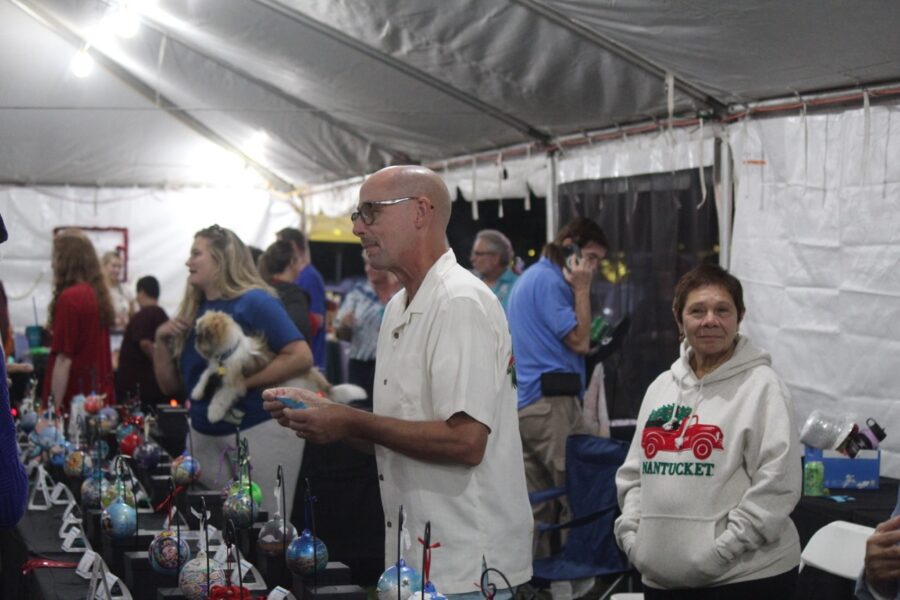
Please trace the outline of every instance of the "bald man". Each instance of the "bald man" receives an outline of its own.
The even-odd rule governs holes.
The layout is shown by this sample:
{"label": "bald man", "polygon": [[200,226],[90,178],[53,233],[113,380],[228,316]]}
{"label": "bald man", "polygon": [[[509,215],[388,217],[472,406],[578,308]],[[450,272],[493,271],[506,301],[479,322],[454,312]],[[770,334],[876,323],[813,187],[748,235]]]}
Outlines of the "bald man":
{"label": "bald man", "polygon": [[[511,342],[503,309],[491,290],[459,264],[445,241],[451,208],[449,193],[443,181],[431,170],[417,166],[388,167],[370,176],[361,188],[358,208],[351,218],[371,266],[395,273],[404,287],[386,306],[377,347],[373,414],[324,401],[304,391],[282,388],[264,392],[265,406],[283,424],[311,443],[326,443],[343,440],[376,454],[386,529],[386,560],[389,566],[397,560],[397,511],[403,505],[411,538],[423,537],[426,520],[431,522],[432,543],[441,543],[432,553],[430,580],[442,595],[482,597],[475,587],[481,576],[482,562],[503,572],[514,586],[529,580],[531,573],[532,518],[527,495],[514,389],[508,370],[511,357]],[[421,546],[405,550],[405,558],[421,571]],[[277,396],[286,396],[306,403],[306,409],[286,409]]]}

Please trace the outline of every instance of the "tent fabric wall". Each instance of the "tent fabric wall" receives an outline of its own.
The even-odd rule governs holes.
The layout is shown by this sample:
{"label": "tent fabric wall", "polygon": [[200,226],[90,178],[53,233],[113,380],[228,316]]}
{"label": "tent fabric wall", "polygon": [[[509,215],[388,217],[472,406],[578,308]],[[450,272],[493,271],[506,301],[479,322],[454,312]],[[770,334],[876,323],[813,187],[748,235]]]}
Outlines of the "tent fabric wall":
{"label": "tent fabric wall", "polygon": [[889,433],[883,447],[882,474],[900,476],[900,370],[897,366],[900,355],[900,209],[900,108],[881,105],[870,109],[742,122],[731,126],[730,137],[734,153],[736,187],[732,270],[743,282],[748,313],[740,329],[772,354],[775,369],[784,377],[792,392],[801,424],[814,407],[833,414],[852,413],[860,423],[873,416]]}
{"label": "tent fabric wall", "polygon": [[0,247],[3,281],[10,300],[11,321],[17,332],[34,322],[32,297],[37,308],[39,322],[44,323],[52,289],[51,250],[53,229],[60,226],[126,227],[129,233],[129,287],[133,291],[136,280],[145,275],[153,275],[161,282],[161,304],[171,315],[176,310],[184,291],[187,274],[185,265],[194,233],[214,223],[233,230],[245,243],[263,248],[275,240],[275,232],[286,226],[297,226],[299,217],[291,205],[260,190],[229,190],[206,188],[184,189],[176,191],[139,189],[41,188],[0,187],[0,210],[9,231],[9,240]]}

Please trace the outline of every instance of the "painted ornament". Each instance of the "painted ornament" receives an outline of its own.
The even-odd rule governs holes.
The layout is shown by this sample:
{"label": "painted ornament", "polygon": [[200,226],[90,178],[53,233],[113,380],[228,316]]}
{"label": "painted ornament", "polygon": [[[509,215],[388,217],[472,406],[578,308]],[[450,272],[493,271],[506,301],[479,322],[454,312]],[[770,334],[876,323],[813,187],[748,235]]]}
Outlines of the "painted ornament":
{"label": "painted ornament", "polygon": [[125,436],[119,443],[119,448],[123,455],[132,456],[136,448],[143,443],[143,439],[139,433],[135,431]]}
{"label": "painted ornament", "polygon": [[199,479],[201,472],[201,467],[198,461],[190,455],[186,454],[185,453],[173,460],[170,467],[170,473],[173,480],[177,485],[187,485]]}
{"label": "painted ornament", "polygon": [[148,558],[154,571],[163,575],[176,575],[180,567],[185,565],[190,559],[190,549],[186,540],[178,538],[175,531],[167,530],[156,535],[148,547]]}
{"label": "painted ornament", "polygon": [[[401,557],[398,562],[384,571],[377,582],[376,589],[379,600],[393,600],[399,598],[417,597],[422,588],[422,578],[418,571],[406,563]],[[400,592],[398,595],[398,584]]]}
{"label": "painted ornament", "polygon": [[78,479],[86,477],[91,473],[93,466],[93,462],[89,454],[82,450],[76,449],[69,453],[63,465],[63,471],[69,478]]}
{"label": "painted ornament", "polygon": [[230,518],[238,529],[247,529],[255,522],[259,509],[259,503],[253,500],[251,495],[244,491],[238,490],[227,497],[223,504],[223,514],[226,520]]}
{"label": "painted ornament", "polygon": [[86,508],[101,508],[101,496],[103,492],[107,490],[110,486],[109,482],[104,479],[92,476],[83,482],[81,488],[81,497],[82,505]]}
{"label": "painted ornament", "polygon": [[293,573],[301,575],[309,575],[316,571],[322,571],[326,568],[328,561],[328,552],[324,542],[313,536],[308,529],[304,529],[300,536],[294,539],[288,547],[286,558],[287,565]]}
{"label": "painted ornament", "polygon": [[159,463],[161,455],[161,449],[159,445],[151,441],[146,441],[137,447],[133,452],[132,456],[137,466],[145,470],[153,470]]}
{"label": "painted ornament", "polygon": [[280,555],[291,543],[297,536],[296,528],[290,523],[285,523],[284,519],[280,517],[276,517],[265,523],[261,529],[258,538],[258,547],[265,554],[272,557]]}
{"label": "painted ornament", "polygon": [[225,577],[222,565],[216,559],[209,558],[209,573],[207,577],[207,559],[204,552],[200,551],[196,557],[185,564],[179,575],[179,586],[182,592],[188,600],[202,600],[207,597],[209,587],[225,584]]}
{"label": "painted ornament", "polygon": [[136,517],[136,512],[134,508],[125,503],[124,499],[120,496],[109,506],[102,511],[100,519],[101,529],[104,533],[117,540],[125,539],[133,535],[136,531],[137,522]]}

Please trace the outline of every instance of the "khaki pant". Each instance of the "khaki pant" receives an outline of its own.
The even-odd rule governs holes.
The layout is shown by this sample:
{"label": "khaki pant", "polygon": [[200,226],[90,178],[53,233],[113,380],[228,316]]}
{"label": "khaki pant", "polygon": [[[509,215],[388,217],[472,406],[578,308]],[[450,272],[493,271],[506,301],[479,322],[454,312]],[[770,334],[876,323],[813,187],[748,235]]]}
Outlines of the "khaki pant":
{"label": "khaki pant", "polygon": [[[586,432],[578,399],[573,396],[553,396],[541,398],[536,402],[518,411],[528,492],[532,492],[565,485],[565,464],[566,442],[569,435]],[[538,535],[537,523],[559,524],[570,519],[568,502],[563,498],[538,504],[532,507],[535,524],[535,558],[549,556],[553,546],[549,534]],[[564,543],[564,533],[558,543]]]}

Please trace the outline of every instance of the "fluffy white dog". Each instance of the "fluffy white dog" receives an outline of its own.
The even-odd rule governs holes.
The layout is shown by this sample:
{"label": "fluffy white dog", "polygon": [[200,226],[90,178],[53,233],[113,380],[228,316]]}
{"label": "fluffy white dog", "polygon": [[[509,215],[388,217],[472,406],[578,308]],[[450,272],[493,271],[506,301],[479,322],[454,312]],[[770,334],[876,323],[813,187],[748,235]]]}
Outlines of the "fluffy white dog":
{"label": "fluffy white dog", "polygon": [[[211,423],[219,422],[231,412],[238,400],[246,394],[245,378],[265,367],[275,357],[262,336],[247,336],[240,326],[226,313],[219,311],[208,311],[196,321],[196,349],[209,363],[191,392],[191,397],[195,402],[203,399],[212,380],[221,380],[210,401],[208,409],[208,418]],[[345,403],[366,398],[366,392],[358,386],[350,384],[332,386],[317,369],[312,368],[301,376],[285,381],[282,385],[310,390],[328,397],[336,401]],[[235,414],[227,420],[239,421],[242,415]]]}

